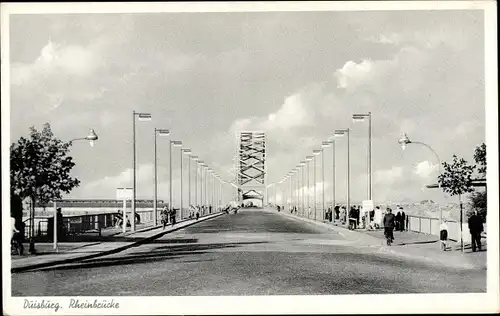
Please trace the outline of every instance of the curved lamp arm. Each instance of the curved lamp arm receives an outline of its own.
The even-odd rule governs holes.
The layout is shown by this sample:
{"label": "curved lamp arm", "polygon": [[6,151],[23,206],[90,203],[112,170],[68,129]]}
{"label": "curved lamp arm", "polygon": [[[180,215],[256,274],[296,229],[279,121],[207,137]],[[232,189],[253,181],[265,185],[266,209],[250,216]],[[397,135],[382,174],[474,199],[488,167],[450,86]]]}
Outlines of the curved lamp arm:
{"label": "curved lamp arm", "polygon": [[438,161],[439,165],[438,166],[440,175],[441,173],[441,161],[439,157],[433,148],[426,144],[422,142],[415,141],[411,141],[411,143],[418,144],[420,144],[426,147],[433,152],[433,153]]}

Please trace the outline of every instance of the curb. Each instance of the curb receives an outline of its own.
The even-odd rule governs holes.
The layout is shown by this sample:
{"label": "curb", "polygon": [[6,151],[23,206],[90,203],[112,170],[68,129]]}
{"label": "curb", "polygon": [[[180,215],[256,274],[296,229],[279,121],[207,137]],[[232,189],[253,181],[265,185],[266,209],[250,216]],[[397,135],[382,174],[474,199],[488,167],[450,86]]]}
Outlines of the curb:
{"label": "curb", "polygon": [[[81,256],[58,260],[23,266],[11,268],[11,273],[15,273],[24,272],[31,270],[48,267],[55,266],[63,264],[73,263],[77,261],[91,259],[116,253],[123,251],[130,248],[139,246],[150,241],[158,238],[169,233],[177,231],[204,221],[212,219],[220,216],[226,214],[223,212],[211,214],[201,218],[197,221],[191,223],[181,227],[177,227],[171,230],[167,231],[163,231],[152,236],[146,237],[142,239],[117,248],[108,250],[101,252],[93,254]],[[183,222],[179,222],[179,224]]]}

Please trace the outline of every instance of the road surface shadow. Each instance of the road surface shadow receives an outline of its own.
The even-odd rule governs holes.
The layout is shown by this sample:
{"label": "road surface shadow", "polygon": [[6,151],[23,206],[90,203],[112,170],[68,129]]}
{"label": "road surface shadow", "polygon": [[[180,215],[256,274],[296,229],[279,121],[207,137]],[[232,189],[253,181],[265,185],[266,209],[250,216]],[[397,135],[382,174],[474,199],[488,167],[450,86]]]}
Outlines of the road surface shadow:
{"label": "road surface shadow", "polygon": [[[194,244],[166,246],[162,246],[148,252],[135,252],[132,254],[125,254],[121,256],[104,257],[84,260],[70,264],[37,269],[40,271],[67,270],[89,268],[107,267],[112,266],[145,263],[156,261],[163,261],[178,258],[185,256],[205,254],[210,252],[209,250],[217,249],[241,247],[241,246],[251,244],[258,244],[267,243],[266,241],[260,242],[246,242],[211,244]],[[192,262],[213,261],[210,259],[197,259]],[[185,262],[190,262],[192,261],[182,261]]]}

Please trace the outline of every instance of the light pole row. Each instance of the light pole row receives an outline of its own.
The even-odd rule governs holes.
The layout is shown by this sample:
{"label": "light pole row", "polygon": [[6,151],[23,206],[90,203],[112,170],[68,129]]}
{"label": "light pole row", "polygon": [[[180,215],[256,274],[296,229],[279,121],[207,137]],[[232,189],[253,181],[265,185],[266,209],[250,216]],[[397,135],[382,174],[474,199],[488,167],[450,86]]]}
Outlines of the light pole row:
{"label": "light pole row", "polygon": [[[324,184],[325,180],[324,167],[324,149],[332,146],[332,194],[331,198],[332,204],[332,211],[336,204],[336,148],[335,140],[330,137],[328,140],[321,142],[321,149],[313,149],[313,156],[308,156],[282,178],[279,182],[281,184],[288,181],[291,183],[294,179],[297,184],[296,197],[295,205],[302,205],[302,210],[301,215],[303,216],[306,211],[308,219],[311,215],[310,198],[310,182],[309,163],[313,160],[313,203],[314,219],[317,219],[317,192],[316,169],[316,156],[322,154],[322,160],[321,164],[322,172],[322,215],[325,219],[325,195]],[[369,122],[368,135],[368,200],[372,200],[372,175],[371,138],[372,130],[371,119],[371,111],[366,114],[354,114],[352,117],[354,122],[364,121],[367,118]],[[347,170],[346,193],[346,211],[348,212],[350,207],[350,133],[350,128],[344,129],[334,129],[334,138],[347,136]],[[307,208],[305,208],[305,203],[304,188],[307,182]],[[293,205],[293,196],[290,184],[289,201]],[[304,173],[307,173],[307,180],[304,179]],[[302,171],[302,180],[299,172]]]}
{"label": "light pole row", "polygon": [[[191,207],[191,165],[193,160],[196,164],[196,168],[194,185],[195,189],[195,205],[198,205],[198,191],[199,193],[199,204],[208,205],[215,205],[218,209],[225,199],[222,186],[223,181],[212,169],[196,156],[192,155],[191,149],[187,148],[182,148],[183,144],[181,140],[169,140],[169,207],[173,209],[172,160],[172,152],[174,147],[180,147],[180,218],[184,218],[183,206],[184,198],[183,171],[184,156],[189,156],[188,171],[188,203]],[[146,113],[133,111],[133,182],[132,213],[131,230],[135,232],[136,199],[136,120],[143,121],[151,121],[151,113]],[[154,128],[154,201],[153,205],[154,219],[154,226],[158,225],[158,201],[157,142],[157,137],[170,136],[170,129],[164,129]],[[198,182],[198,174],[201,178]]]}

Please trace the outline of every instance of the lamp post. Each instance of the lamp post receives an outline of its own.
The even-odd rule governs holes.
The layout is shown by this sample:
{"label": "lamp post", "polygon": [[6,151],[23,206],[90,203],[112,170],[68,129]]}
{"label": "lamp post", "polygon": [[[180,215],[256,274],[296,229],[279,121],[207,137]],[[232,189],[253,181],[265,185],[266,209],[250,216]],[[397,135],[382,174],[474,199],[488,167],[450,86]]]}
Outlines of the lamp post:
{"label": "lamp post", "polygon": [[[334,142],[333,140],[329,140],[327,141],[323,141],[322,143],[323,153],[322,157],[323,159],[322,163],[323,173],[322,178],[323,176],[323,208],[325,207],[324,204],[324,156],[325,154],[324,149],[330,146],[331,144],[334,149]],[[333,212],[335,205],[335,150],[333,150],[333,166],[332,171],[333,175],[332,184],[332,212]]]}
{"label": "lamp post", "polygon": [[[57,253],[58,249],[58,237],[57,206],[57,202],[55,199],[53,202],[54,219],[53,220],[53,248]],[[71,145],[75,141],[81,140],[85,140],[89,141],[90,146],[93,147],[95,142],[98,138],[98,137],[94,130],[90,129],[89,133],[86,137],[80,138],[76,138],[69,141]],[[29,249],[29,251],[33,253],[34,251],[34,244],[33,235],[35,234],[30,234]],[[33,223],[31,226],[34,227]],[[34,219],[33,222],[34,224]]]}
{"label": "lamp post", "polygon": [[203,169],[204,161],[200,160],[198,160],[198,164],[200,176],[200,208],[203,204]]}
{"label": "lamp post", "polygon": [[[345,129],[335,130],[334,135],[337,137],[341,137],[347,134],[347,189],[346,191],[347,199],[346,216],[348,216],[350,209],[350,131],[348,127],[347,129]],[[346,224],[348,225],[348,220],[346,220]]]}
{"label": "lamp post", "polygon": [[353,121],[356,122],[360,122],[364,121],[365,118],[368,118],[368,126],[369,124],[368,133],[368,140],[369,138],[368,147],[368,200],[372,200],[372,188],[373,190],[372,181],[372,160],[371,145],[372,141],[371,137],[372,131],[371,116],[371,112],[366,113],[368,114],[354,114],[353,117]]}
{"label": "lamp post", "polygon": [[305,212],[305,196],[304,192],[305,188],[305,167],[307,162],[305,160],[300,162],[300,168],[302,171],[301,181],[301,185],[300,189],[302,198],[302,215],[304,218]]}
{"label": "lamp post", "polygon": [[197,206],[197,191],[198,173],[198,163],[199,157],[197,156],[190,156],[190,160],[191,158],[194,162],[195,161],[196,170],[195,171],[194,188],[194,205]]}
{"label": "lamp post", "polygon": [[[410,144],[419,144],[424,146],[428,148],[434,155],[438,162],[438,171],[440,175],[442,174],[441,167],[441,161],[439,157],[434,149],[428,145],[422,142],[415,141],[411,141],[408,137],[406,133],[404,133],[404,135],[398,141],[399,145],[400,144],[403,151],[405,150],[407,145]],[[460,219],[461,223],[460,227],[461,231],[461,243],[462,253],[463,251],[463,220],[462,207],[461,209]],[[438,204],[439,206],[439,211],[440,223],[442,220],[442,209],[440,204]],[[438,180],[438,188],[441,189],[441,186]]]}
{"label": "lamp post", "polygon": [[[316,156],[320,154],[322,150],[313,150],[313,163],[314,175],[313,179],[314,183],[314,209],[315,215],[314,213],[314,218],[316,221],[317,211],[317,192],[316,187],[317,189],[316,172]],[[324,219],[324,214],[323,217]],[[323,211],[324,213],[324,210]]]}
{"label": "lamp post", "polygon": [[313,156],[307,156],[306,158],[307,176],[307,216],[309,219],[310,215],[310,180],[309,163],[313,160]]}
{"label": "lamp post", "polygon": [[182,141],[180,141],[170,140],[169,147],[169,189],[170,193],[169,200],[169,205],[170,209],[173,209],[173,196],[172,177],[172,147],[178,147],[182,146]]}
{"label": "lamp post", "polygon": [[157,196],[158,192],[157,187],[158,183],[157,170],[157,135],[163,136],[167,136],[170,135],[170,131],[167,129],[159,129],[155,128],[154,131],[154,203],[153,207],[154,217],[154,226],[158,225],[157,224]]}
{"label": "lamp post", "polygon": [[[180,166],[181,164],[181,173],[180,198],[181,198],[180,205],[180,211],[181,221],[183,218],[183,169],[183,155],[185,154],[189,156],[191,155],[191,149],[186,148],[182,148],[181,151],[180,160],[181,158]],[[189,179],[188,180],[188,195],[190,195],[190,162],[189,164],[189,168],[188,175]],[[188,199],[190,204],[190,196]]]}
{"label": "lamp post", "polygon": [[[135,231],[135,225],[136,203],[136,144],[135,127],[136,117],[137,117],[139,121],[150,121],[151,119],[151,114],[149,113],[139,113],[134,110],[133,113],[133,189],[132,208],[131,231]],[[125,222],[125,216],[124,218],[124,224]]]}

